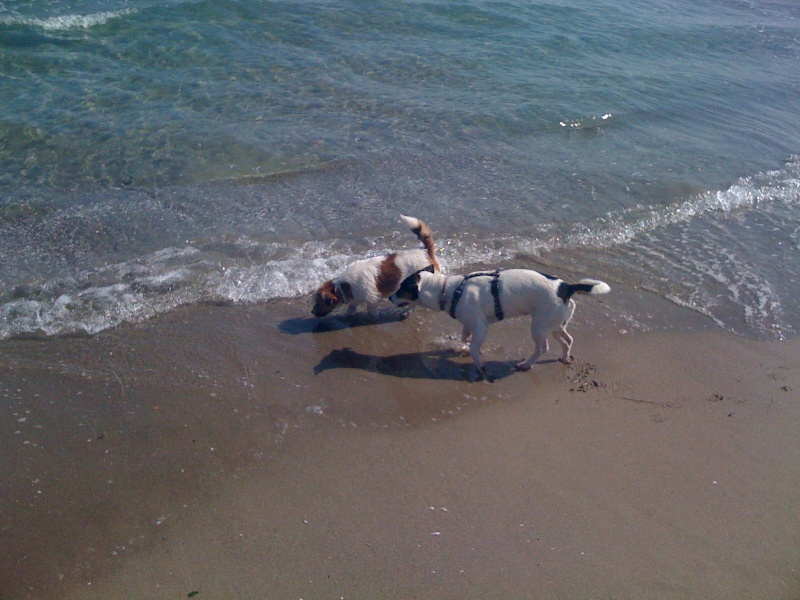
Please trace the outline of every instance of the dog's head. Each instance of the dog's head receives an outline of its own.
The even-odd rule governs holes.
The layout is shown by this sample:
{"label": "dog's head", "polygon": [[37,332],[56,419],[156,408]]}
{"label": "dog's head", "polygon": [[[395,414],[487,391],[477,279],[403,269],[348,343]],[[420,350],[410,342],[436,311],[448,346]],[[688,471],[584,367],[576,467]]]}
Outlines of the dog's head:
{"label": "dog's head", "polygon": [[344,301],[337,287],[332,280],[328,280],[320,286],[315,295],[315,299],[312,314],[316,317],[323,317],[329,313]]}
{"label": "dog's head", "polygon": [[399,289],[388,298],[392,303],[398,306],[402,307],[417,301],[419,297],[419,284],[422,277],[421,273],[425,272],[430,273],[435,273],[435,268],[432,264],[414,273],[405,279],[400,285]]}

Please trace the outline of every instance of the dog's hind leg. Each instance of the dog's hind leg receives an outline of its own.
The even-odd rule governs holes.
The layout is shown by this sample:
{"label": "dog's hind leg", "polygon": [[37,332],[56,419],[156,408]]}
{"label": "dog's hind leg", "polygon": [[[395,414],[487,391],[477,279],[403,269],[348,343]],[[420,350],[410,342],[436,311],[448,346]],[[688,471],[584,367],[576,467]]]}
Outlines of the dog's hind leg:
{"label": "dog's hind leg", "polygon": [[542,335],[538,330],[534,330],[532,326],[531,334],[535,345],[534,353],[526,360],[516,363],[516,369],[523,371],[529,370],[536,361],[544,354],[548,351],[549,347],[547,339],[547,334]]}
{"label": "dog's hind leg", "polygon": [[573,342],[573,338],[566,330],[566,326],[562,325],[552,333],[553,335],[561,345],[563,352],[560,361],[565,364],[572,364],[573,358],[570,353],[571,347]]}

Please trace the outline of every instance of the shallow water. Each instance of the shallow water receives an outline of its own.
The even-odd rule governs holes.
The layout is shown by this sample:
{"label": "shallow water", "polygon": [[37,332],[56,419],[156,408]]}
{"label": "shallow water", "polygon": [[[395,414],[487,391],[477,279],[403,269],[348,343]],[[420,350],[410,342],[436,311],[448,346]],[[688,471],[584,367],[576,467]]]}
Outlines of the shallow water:
{"label": "shallow water", "polygon": [[303,296],[354,259],[417,243],[397,220],[400,213],[421,217],[432,224],[445,266],[453,272],[479,264],[548,263],[565,277],[591,276],[640,286],[706,315],[720,327],[753,337],[781,338],[800,329],[800,310],[791,293],[800,273],[800,120],[800,20],[800,9],[792,2],[594,2],[361,3],[361,2],[57,1],[0,4],[0,338],[92,333],[204,301],[259,302],[271,298]]}

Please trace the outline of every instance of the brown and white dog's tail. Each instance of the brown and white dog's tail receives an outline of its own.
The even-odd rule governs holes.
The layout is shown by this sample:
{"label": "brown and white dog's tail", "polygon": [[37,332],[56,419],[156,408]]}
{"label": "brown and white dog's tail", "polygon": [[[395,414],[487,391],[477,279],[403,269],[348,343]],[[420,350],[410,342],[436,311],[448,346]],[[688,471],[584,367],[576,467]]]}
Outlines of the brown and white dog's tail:
{"label": "brown and white dog's tail", "polygon": [[436,272],[440,272],[440,266],[436,256],[436,250],[430,227],[424,222],[418,218],[400,215],[401,220],[407,225],[418,238],[422,242],[423,246],[427,252],[431,264],[433,265]]}

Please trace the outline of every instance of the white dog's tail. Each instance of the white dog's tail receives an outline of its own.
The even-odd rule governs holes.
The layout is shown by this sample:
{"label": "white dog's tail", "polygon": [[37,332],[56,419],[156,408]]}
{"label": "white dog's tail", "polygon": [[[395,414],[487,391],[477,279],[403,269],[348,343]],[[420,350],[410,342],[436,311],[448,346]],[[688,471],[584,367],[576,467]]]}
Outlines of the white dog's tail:
{"label": "white dog's tail", "polygon": [[579,293],[596,295],[609,293],[611,290],[610,286],[604,282],[592,279],[582,279],[576,284],[570,284],[562,281],[559,285],[557,294],[566,304],[574,293]]}
{"label": "white dog's tail", "polygon": [[433,265],[436,272],[440,272],[440,266],[436,257],[436,251],[431,229],[427,224],[418,218],[400,215],[401,220],[407,225],[418,238],[422,242],[423,246],[427,252],[431,264]]}

